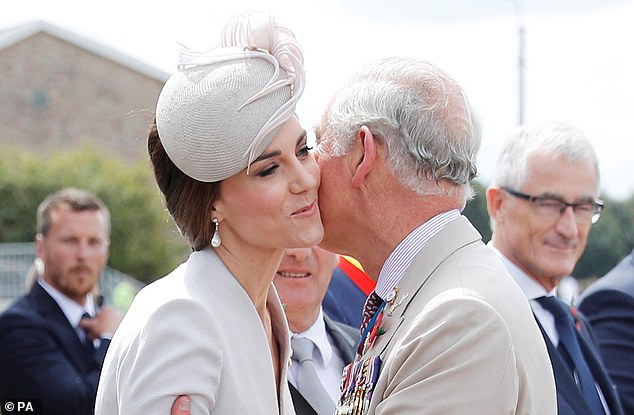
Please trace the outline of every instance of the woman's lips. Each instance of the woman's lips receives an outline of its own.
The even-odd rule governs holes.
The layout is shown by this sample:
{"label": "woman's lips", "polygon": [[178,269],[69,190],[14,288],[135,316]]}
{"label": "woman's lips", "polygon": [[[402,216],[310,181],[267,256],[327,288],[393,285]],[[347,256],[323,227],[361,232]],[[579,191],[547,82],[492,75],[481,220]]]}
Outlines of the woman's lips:
{"label": "woman's lips", "polygon": [[317,213],[317,206],[316,202],[312,202],[311,204],[305,206],[300,209],[297,210],[292,213],[292,216],[311,216]]}

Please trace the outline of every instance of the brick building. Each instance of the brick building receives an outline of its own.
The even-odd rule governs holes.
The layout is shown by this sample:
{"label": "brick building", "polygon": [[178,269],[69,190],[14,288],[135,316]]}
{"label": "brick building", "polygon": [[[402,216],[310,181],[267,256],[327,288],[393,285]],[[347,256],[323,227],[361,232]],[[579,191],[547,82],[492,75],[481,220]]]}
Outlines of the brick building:
{"label": "brick building", "polygon": [[61,148],[71,148],[87,140],[97,144],[99,148],[130,160],[145,156],[147,132],[152,121],[156,101],[168,74],[98,43],[43,21],[36,21],[0,31],[0,134],[0,146],[13,143],[27,146],[41,152]]}

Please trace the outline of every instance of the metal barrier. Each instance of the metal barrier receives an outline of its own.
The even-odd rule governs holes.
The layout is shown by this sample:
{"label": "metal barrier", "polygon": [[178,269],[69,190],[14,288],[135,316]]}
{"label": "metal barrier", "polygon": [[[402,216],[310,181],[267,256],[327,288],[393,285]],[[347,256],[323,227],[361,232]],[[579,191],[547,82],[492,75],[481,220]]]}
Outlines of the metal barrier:
{"label": "metal barrier", "polygon": [[[25,243],[0,243],[0,311],[6,309],[10,304],[29,290],[30,284],[27,278],[36,257],[35,252],[35,244],[31,242]],[[128,309],[133,297],[145,284],[128,275],[106,266],[101,276],[99,286],[100,293],[104,295],[105,303],[114,306],[124,312]]]}

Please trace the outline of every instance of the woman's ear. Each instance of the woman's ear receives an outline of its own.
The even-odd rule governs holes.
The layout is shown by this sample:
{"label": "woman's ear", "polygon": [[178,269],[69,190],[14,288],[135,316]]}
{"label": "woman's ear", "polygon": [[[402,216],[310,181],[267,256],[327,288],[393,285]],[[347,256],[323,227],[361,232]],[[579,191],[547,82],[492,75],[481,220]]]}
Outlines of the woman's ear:
{"label": "woman's ear", "polygon": [[220,222],[224,220],[224,212],[223,214],[224,208],[223,204],[224,205],[223,201],[220,197],[216,197],[213,201],[211,207],[211,217],[213,218],[217,218]]}

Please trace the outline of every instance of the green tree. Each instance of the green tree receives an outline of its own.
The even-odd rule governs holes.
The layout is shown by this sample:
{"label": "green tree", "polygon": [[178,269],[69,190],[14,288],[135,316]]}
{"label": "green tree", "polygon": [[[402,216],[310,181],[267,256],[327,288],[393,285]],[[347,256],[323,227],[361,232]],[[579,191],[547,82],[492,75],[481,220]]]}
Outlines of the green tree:
{"label": "green tree", "polygon": [[593,225],[583,254],[574,270],[573,275],[578,278],[594,278],[602,276],[613,267],[634,248],[634,196],[622,202],[612,199],[608,196],[604,196],[606,207],[598,223]]}
{"label": "green tree", "polygon": [[467,203],[463,213],[471,222],[481,234],[485,242],[489,241],[491,237],[491,231],[486,199],[486,187],[478,181],[474,181],[472,184],[475,191],[475,197]]}
{"label": "green tree", "polygon": [[149,165],[146,160],[133,164],[126,163],[115,156],[104,155],[95,147],[87,145],[74,151],[40,155],[14,147],[2,148],[0,156],[0,242],[25,242],[33,240],[35,232],[35,214],[37,207],[45,196],[63,187],[72,186],[88,189],[101,197],[110,209],[112,218],[111,243],[109,265],[142,281],[149,282],[163,275],[185,258],[188,248],[163,206],[160,194],[154,182]]}

